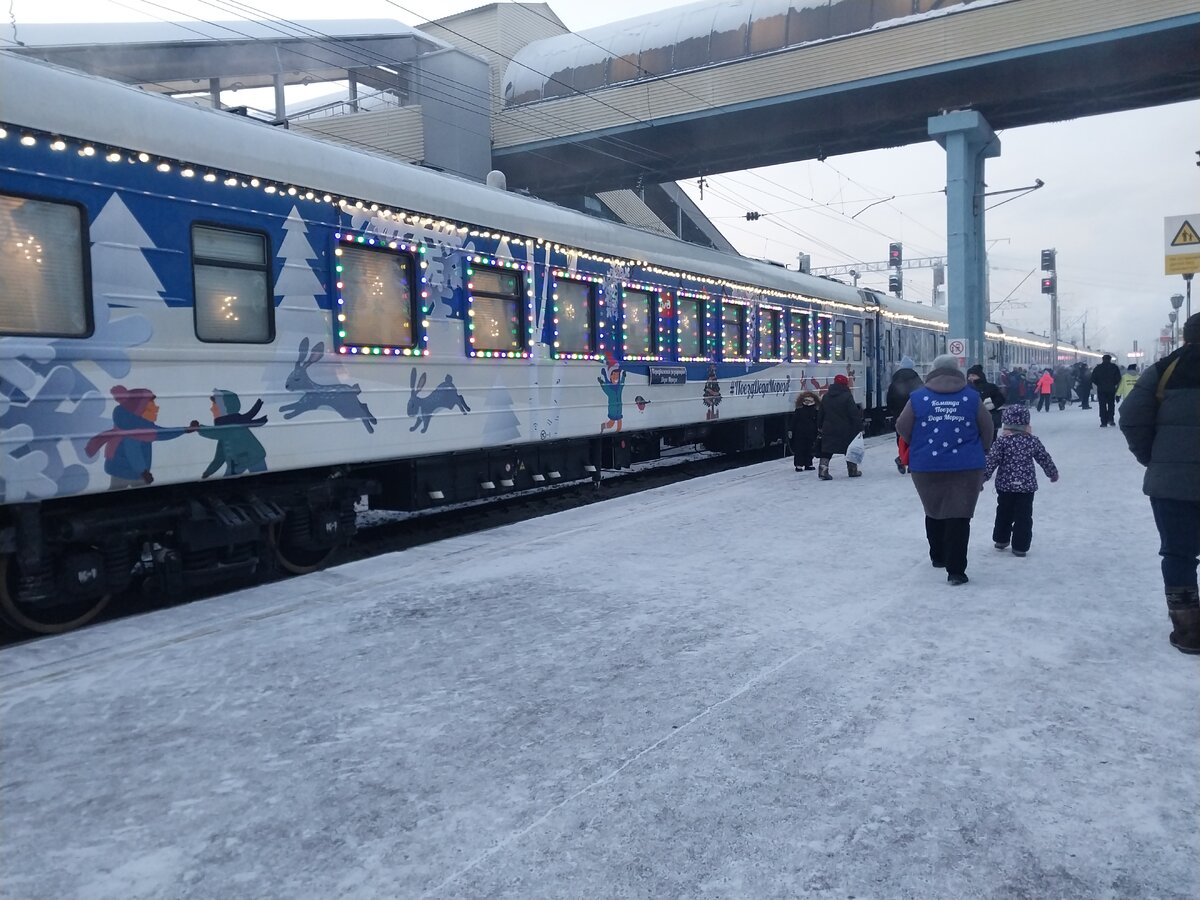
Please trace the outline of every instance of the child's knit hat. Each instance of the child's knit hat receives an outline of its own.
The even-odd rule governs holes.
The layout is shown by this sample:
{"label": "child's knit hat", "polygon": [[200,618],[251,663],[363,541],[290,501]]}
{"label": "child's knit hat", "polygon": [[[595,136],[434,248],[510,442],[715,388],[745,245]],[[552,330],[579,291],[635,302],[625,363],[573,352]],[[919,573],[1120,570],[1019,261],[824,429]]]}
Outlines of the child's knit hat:
{"label": "child's knit hat", "polygon": [[1027,428],[1030,422],[1030,414],[1027,406],[1020,404],[1004,406],[1002,414],[1002,422],[1004,428],[1014,430],[1023,430]]}

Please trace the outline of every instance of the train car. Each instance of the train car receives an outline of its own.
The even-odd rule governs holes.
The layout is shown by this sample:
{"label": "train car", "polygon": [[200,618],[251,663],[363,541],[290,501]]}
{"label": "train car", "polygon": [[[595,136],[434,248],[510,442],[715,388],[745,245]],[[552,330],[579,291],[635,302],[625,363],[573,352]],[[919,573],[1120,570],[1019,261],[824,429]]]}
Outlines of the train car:
{"label": "train car", "polygon": [[[946,351],[948,327],[946,311],[875,292],[872,299],[878,309],[876,331],[879,337],[874,370],[880,374],[875,387],[882,392],[873,400],[876,420],[885,415],[883,400],[888,382],[903,357],[910,358],[919,374],[926,375],[935,356]],[[1072,367],[1081,362],[1093,366],[1102,360],[1102,352],[1079,347],[1075,343],[1059,341],[1056,353],[1051,338],[988,321],[985,325],[983,365],[988,381],[1005,386],[1011,381],[1011,373],[1022,371],[1031,377],[1047,368]]]}
{"label": "train car", "polygon": [[0,273],[0,617],[22,629],[49,633],[82,625],[131,585],[168,596],[219,580],[251,577],[278,564],[294,572],[315,569],[354,532],[356,502],[389,509],[417,509],[589,476],[692,442],[730,452],[780,441],[795,394],[845,373],[868,410],[875,401],[879,311],[868,292],[613,224],[498,189],[312,139],[226,113],[193,106],[47,64],[0,53],[0,237],[7,252]]}

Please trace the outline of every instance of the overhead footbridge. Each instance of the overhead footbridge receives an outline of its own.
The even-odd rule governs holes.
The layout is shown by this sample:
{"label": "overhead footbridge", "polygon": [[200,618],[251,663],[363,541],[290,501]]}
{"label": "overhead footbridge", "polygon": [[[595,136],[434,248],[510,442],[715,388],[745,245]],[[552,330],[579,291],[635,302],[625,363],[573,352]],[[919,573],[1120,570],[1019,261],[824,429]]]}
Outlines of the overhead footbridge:
{"label": "overhead footbridge", "polygon": [[721,172],[929,141],[929,118],[954,109],[976,110],[997,130],[1200,98],[1200,0],[749,0],[717,3],[706,1],[589,30],[535,40],[515,54],[501,81],[505,104],[493,122],[493,163],[506,172],[510,184],[550,197],[679,180]]}

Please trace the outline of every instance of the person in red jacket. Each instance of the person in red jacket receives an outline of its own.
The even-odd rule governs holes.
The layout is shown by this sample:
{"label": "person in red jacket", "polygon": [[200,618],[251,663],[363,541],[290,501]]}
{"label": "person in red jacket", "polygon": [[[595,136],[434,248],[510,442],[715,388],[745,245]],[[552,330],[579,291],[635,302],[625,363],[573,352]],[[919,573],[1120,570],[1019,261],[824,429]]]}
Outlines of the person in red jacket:
{"label": "person in red jacket", "polygon": [[1049,411],[1051,407],[1051,399],[1054,383],[1054,378],[1051,369],[1047,368],[1038,379],[1036,383],[1036,392],[1038,395],[1037,408],[1038,412],[1044,410]]}

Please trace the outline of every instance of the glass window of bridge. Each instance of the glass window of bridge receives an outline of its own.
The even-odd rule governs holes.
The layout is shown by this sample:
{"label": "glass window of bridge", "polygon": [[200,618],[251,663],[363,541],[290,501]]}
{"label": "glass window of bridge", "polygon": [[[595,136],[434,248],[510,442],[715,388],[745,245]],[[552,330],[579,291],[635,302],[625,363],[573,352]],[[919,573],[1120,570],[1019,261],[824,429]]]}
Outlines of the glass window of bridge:
{"label": "glass window of bridge", "polygon": [[852,327],[852,357],[853,361],[861,361],[863,357],[863,323],[854,323]]}
{"label": "glass window of bridge", "polygon": [[192,248],[195,332],[198,339],[207,342],[265,343],[272,341],[274,304],[271,290],[269,241],[265,233],[219,226],[197,224],[192,226]]}
{"label": "glass window of bridge", "polygon": [[680,296],[676,298],[677,322],[677,351],[679,360],[699,360],[707,357],[704,339],[704,307],[702,299]]}
{"label": "glass window of bridge", "polygon": [[721,306],[722,322],[722,351],[724,360],[747,358],[747,346],[746,307],[740,303],[722,302]]}
{"label": "glass window of bridge", "polygon": [[623,348],[626,359],[642,359],[655,357],[658,351],[658,298],[656,294],[643,290],[627,288],[623,291]]}
{"label": "glass window of bridge", "polygon": [[782,310],[762,307],[760,315],[759,344],[759,359],[777,360],[782,358]]}
{"label": "glass window of bridge", "polygon": [[[91,333],[89,277],[86,267],[86,235],[82,209],[74,204],[58,203],[0,194],[0,288],[0,333],[49,336],[84,337]],[[130,275],[142,274],[156,286],[157,279],[141,257],[140,251],[135,251],[144,268],[131,270]]]}
{"label": "glass window of bridge", "polygon": [[781,49],[786,43],[787,17],[785,13],[780,13],[775,15],[765,16],[752,20],[750,26],[750,54],[756,54]]}
{"label": "glass window of bridge", "polygon": [[597,342],[595,288],[592,284],[560,278],[556,283],[554,303],[555,338],[554,347],[559,354],[591,354],[596,352]]}
{"label": "glass window of bridge", "polygon": [[469,286],[471,292],[470,307],[470,343],[474,352],[520,355],[527,344],[523,312],[523,279],[520,270],[477,263],[472,264]]}
{"label": "glass window of bridge", "polygon": [[845,321],[839,319],[833,323],[833,335],[834,359],[838,361],[844,361],[846,358],[846,325]]}
{"label": "glass window of bridge", "polygon": [[346,246],[338,248],[339,273],[338,336],[340,344],[367,347],[411,348],[415,345],[414,310],[415,262],[408,253],[381,248]]}
{"label": "glass window of bridge", "polygon": [[807,313],[792,312],[790,316],[791,324],[789,335],[791,357],[793,361],[807,361],[811,359],[812,351],[810,325],[811,319]]}

